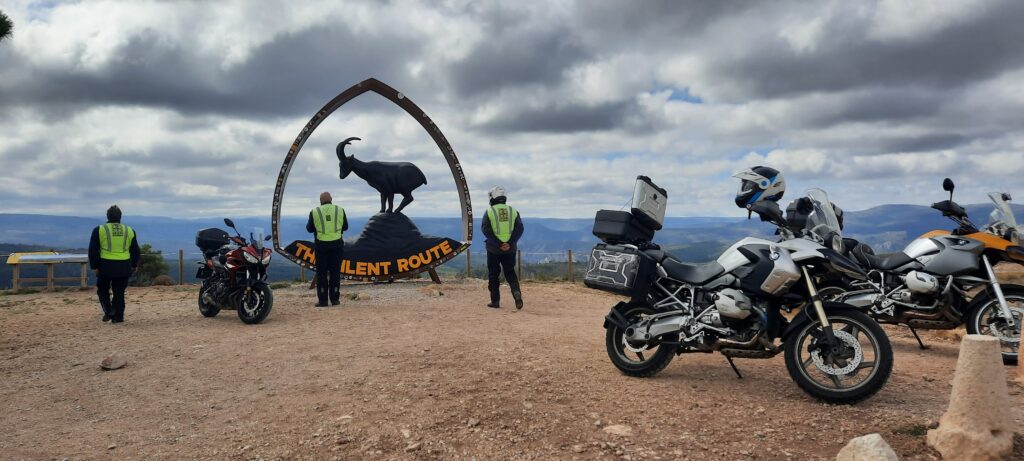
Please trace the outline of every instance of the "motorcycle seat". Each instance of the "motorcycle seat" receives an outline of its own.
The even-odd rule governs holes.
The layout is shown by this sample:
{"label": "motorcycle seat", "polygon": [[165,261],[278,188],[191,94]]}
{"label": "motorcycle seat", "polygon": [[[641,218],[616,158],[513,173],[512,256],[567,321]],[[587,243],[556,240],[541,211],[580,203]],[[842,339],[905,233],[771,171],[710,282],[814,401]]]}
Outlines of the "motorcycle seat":
{"label": "motorcycle seat", "polygon": [[707,282],[721,274],[725,271],[724,267],[716,261],[712,261],[707,263],[689,263],[681,262],[673,256],[666,253],[666,257],[661,262],[665,270],[671,278],[690,283],[699,285]]}
{"label": "motorcycle seat", "polygon": [[911,262],[915,260],[903,252],[874,255],[866,252],[858,254],[862,259],[871,268],[881,270],[892,270]]}

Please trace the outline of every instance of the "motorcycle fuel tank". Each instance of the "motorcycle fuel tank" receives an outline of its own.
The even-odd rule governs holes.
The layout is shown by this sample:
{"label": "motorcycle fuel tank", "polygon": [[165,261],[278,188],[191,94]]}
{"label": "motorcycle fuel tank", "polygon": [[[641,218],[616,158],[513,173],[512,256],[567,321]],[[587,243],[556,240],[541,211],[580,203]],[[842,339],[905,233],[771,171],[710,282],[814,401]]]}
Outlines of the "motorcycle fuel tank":
{"label": "motorcycle fuel tank", "polygon": [[919,259],[924,265],[924,271],[939,275],[960,275],[969,274],[978,270],[980,266],[979,262],[981,255],[985,248],[982,242],[964,237],[949,235],[934,237],[933,241],[941,248],[937,253]]}

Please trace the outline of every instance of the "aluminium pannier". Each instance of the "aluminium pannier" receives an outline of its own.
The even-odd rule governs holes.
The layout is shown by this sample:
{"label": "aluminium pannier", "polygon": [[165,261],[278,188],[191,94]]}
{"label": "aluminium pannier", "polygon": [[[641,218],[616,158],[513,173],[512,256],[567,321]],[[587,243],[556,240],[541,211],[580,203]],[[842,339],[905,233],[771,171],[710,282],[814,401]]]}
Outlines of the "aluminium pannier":
{"label": "aluminium pannier", "polygon": [[656,261],[642,251],[634,247],[616,245],[598,244],[592,250],[584,280],[585,285],[592,288],[632,297],[645,296],[650,286],[652,279],[656,272]]}

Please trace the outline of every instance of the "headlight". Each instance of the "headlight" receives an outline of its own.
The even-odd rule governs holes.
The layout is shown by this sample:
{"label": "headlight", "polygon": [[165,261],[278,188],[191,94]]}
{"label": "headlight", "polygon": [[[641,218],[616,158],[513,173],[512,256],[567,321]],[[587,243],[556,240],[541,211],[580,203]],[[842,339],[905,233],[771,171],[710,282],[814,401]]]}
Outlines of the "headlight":
{"label": "headlight", "polygon": [[271,259],[271,255],[268,254],[267,256],[262,259],[262,263],[263,265],[267,265],[270,263]]}
{"label": "headlight", "polygon": [[254,264],[259,262],[258,258],[252,255],[247,252],[243,252],[244,258],[249,262]]}

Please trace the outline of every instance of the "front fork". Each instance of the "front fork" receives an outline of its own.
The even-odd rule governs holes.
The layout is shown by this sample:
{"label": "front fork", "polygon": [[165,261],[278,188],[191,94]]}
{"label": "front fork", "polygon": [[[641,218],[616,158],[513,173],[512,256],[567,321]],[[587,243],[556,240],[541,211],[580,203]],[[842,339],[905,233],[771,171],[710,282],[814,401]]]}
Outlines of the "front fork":
{"label": "front fork", "polygon": [[813,279],[805,266],[801,266],[804,278],[819,321],[825,334],[826,340],[830,348],[835,349],[838,345],[832,328],[825,311],[822,300],[819,294]]}
{"label": "front fork", "polygon": [[996,295],[999,305],[1001,313],[1007,324],[1011,328],[1015,326],[1015,322],[1011,311],[1010,310],[993,268],[986,255],[982,255],[982,259],[989,277],[992,288]]}

